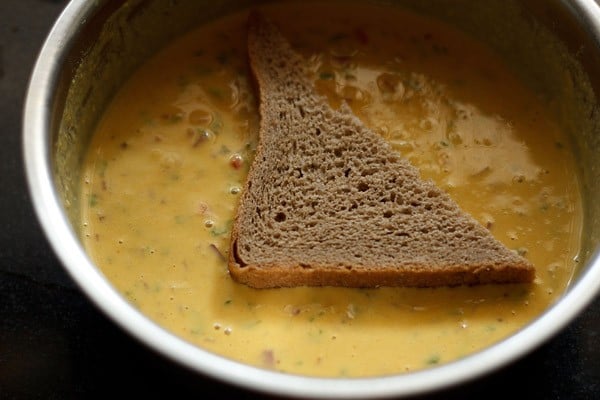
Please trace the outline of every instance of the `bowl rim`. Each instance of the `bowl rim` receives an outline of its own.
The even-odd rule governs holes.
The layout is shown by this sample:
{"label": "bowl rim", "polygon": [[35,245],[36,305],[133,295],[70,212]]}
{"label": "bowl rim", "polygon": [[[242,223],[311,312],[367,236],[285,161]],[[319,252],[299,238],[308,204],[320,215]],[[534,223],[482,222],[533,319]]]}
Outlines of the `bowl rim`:
{"label": "bowl rim", "polygon": [[[143,315],[120,294],[112,286],[86,254],[68,219],[54,184],[51,161],[51,120],[59,74],[65,62],[69,49],[81,26],[102,5],[102,1],[71,0],[54,24],[43,45],[31,74],[23,111],[22,151],[24,155],[27,184],[36,215],[48,241],[64,268],[92,303],[121,328],[147,346],[165,357],[201,374],[239,387],[271,394],[294,397],[333,398],[395,397],[421,394],[446,388],[475,379],[501,368],[532,351],[560,331],[592,302],[600,290],[600,260],[597,253],[591,258],[591,265],[561,299],[528,325],[504,340],[462,359],[428,369],[388,376],[357,378],[326,378],[295,375],[261,369],[222,357],[189,343],[164,329]],[[600,43],[600,8],[594,0],[573,0],[569,4],[576,15],[590,30],[596,42]]]}

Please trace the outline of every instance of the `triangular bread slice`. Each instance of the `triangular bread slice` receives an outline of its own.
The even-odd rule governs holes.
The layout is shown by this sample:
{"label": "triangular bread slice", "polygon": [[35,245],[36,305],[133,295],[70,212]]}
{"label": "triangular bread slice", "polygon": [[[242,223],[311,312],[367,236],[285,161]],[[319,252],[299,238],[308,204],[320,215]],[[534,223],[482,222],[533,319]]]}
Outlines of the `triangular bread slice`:
{"label": "triangular bread slice", "polygon": [[504,246],[473,218],[461,210],[449,196],[431,182],[420,178],[418,170],[396,152],[380,137],[369,129],[345,107],[340,110],[332,109],[326,100],[316,93],[307,75],[306,63],[271,22],[255,15],[250,20],[248,47],[251,68],[258,84],[261,117],[258,147],[238,208],[233,227],[229,257],[229,271],[234,280],[256,288],[307,286],[335,286],[358,287],[401,286],[430,287],[448,285],[532,282],[535,269],[529,262]]}

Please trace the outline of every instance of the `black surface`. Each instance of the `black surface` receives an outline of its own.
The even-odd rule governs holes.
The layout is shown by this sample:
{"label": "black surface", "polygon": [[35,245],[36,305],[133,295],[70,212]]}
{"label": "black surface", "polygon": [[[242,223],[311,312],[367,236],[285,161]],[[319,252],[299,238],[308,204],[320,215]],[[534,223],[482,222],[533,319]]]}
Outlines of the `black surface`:
{"label": "black surface", "polygon": [[[21,148],[21,129],[22,107],[28,79],[38,52],[51,26],[65,5],[67,1],[17,0],[0,0],[0,120],[1,124],[0,167],[0,399],[54,398],[58,399],[111,397],[122,398],[123,390],[130,395],[171,398],[180,396],[238,398],[259,398],[263,396],[226,385],[193,373],[156,354],[130,337],[95,308],[69,278],[47,244],[31,207],[25,181]],[[600,297],[565,330],[542,347],[510,366],[476,381],[427,397],[437,399],[493,398],[570,399],[600,399]]]}

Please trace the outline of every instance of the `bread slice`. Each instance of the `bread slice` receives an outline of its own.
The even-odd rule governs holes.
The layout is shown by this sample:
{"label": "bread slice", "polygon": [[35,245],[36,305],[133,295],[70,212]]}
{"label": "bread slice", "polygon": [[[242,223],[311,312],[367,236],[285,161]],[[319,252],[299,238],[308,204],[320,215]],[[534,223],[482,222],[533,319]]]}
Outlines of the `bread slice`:
{"label": "bread slice", "polygon": [[229,271],[234,280],[256,288],[307,286],[335,286],[358,287],[401,286],[431,287],[447,285],[532,282],[535,269],[529,262],[504,246],[473,218],[462,211],[448,195],[429,181],[420,178],[418,170],[390,148],[388,144],[353,115],[348,106],[334,111],[325,99],[316,94],[307,74],[305,63],[271,22],[255,16],[250,21],[248,46],[251,68],[258,84],[261,117],[258,148],[238,208],[232,231],[229,259]]}

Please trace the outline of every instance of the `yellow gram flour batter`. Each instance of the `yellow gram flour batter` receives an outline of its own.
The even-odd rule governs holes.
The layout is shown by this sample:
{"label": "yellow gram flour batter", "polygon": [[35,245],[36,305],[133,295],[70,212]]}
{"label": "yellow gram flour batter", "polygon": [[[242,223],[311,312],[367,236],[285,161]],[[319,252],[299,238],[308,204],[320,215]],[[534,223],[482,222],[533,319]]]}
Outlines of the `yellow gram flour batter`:
{"label": "yellow gram flour batter", "polygon": [[387,288],[367,290],[339,288],[306,288],[255,290],[231,281],[226,264],[231,221],[255,149],[258,126],[257,105],[247,67],[245,13],[227,17],[198,29],[177,40],[142,66],[121,89],[101,119],[85,160],[82,187],[82,233],[86,249],[110,282],[141,312],[176,335],[207,350],[251,365],[304,375],[362,377],[418,370],[464,357],[506,337],[528,324],[563,294],[576,266],[582,219],[581,201],[571,152],[567,140],[538,98],[513,76],[500,59],[484,46],[443,24],[399,10],[372,6],[295,5],[270,5],[263,10],[310,62],[317,90],[328,97],[334,107],[346,100],[356,114],[422,171],[422,175],[435,181],[508,247],[524,255],[537,267],[535,284],[425,289]]}

